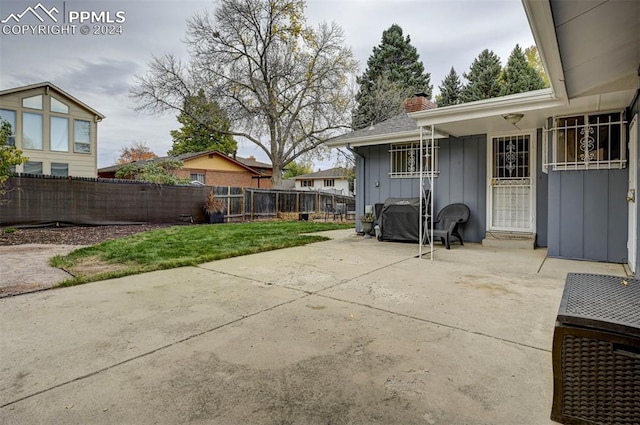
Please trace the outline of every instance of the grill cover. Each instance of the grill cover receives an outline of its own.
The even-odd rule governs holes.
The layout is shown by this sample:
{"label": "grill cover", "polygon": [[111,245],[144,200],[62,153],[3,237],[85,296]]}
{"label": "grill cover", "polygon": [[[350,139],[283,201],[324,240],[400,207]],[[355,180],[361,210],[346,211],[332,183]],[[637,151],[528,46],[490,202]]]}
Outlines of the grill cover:
{"label": "grill cover", "polygon": [[[420,239],[419,231],[420,207],[420,197],[413,198],[387,198],[381,211],[380,224],[382,235],[380,240],[389,241],[395,241],[418,242]],[[422,209],[426,209],[425,204]]]}

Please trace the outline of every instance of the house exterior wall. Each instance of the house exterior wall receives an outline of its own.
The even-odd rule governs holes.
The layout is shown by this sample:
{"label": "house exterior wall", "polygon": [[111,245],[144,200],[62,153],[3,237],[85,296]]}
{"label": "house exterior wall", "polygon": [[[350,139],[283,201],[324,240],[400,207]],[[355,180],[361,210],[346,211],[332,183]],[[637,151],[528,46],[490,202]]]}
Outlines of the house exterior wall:
{"label": "house exterior wall", "polygon": [[549,171],[548,246],[548,255],[553,257],[625,263],[627,254],[627,205],[626,200],[628,173],[627,169],[613,169],[609,170],[595,170]]}
{"label": "house exterior wall", "polygon": [[463,235],[464,239],[473,242],[481,242],[486,233],[486,224],[487,172],[486,168],[487,160],[487,135],[474,135],[440,140],[439,159],[440,176],[436,179],[434,213],[450,203],[463,203],[469,206],[471,213],[469,221],[465,226]]}
{"label": "house exterior wall", "polygon": [[267,189],[272,187],[272,182],[270,178],[263,178],[261,179],[253,178],[254,174],[247,171],[231,171],[209,170],[194,168],[187,168],[185,167],[175,172],[176,176],[182,178],[190,179],[191,173],[196,173],[205,174],[205,184],[209,186],[227,186],[238,187],[261,188],[265,188]]}
{"label": "house exterior wall", "polygon": [[[15,127],[13,131],[16,137],[16,145],[30,161],[42,163],[42,174],[51,174],[51,163],[68,164],[68,176],[85,177],[97,177],[97,129],[96,118],[93,113],[52,88],[46,86],[7,94],[0,97],[0,109],[15,111]],[[23,145],[23,111],[42,116],[42,149],[26,149]],[[68,119],[68,152],[63,152],[51,150],[51,116]],[[86,153],[74,152],[74,120],[80,120],[89,122],[90,134],[90,152]],[[22,99],[38,95],[43,95],[42,109],[23,108]],[[51,111],[51,95],[69,107],[69,113],[59,113]],[[24,172],[24,165],[16,166],[16,172]]]}
{"label": "house exterior wall", "polygon": [[333,178],[334,182],[334,186],[324,186],[324,182],[325,178],[319,179],[307,179],[310,180],[314,180],[314,187],[302,187],[302,179],[295,180],[295,189],[298,190],[335,191],[342,191],[342,195],[350,195],[349,188],[348,180]]}
{"label": "house exterior wall", "polygon": [[182,178],[190,178],[190,173],[199,173],[205,175],[205,184],[212,186],[227,186],[257,188],[272,188],[272,182],[270,178],[264,178],[258,179],[256,174],[251,172],[244,167],[227,159],[215,154],[197,157],[183,161],[183,168],[177,171],[176,175]]}
{"label": "house exterior wall", "polygon": [[[457,138],[440,139],[438,158],[440,174],[435,180],[434,214],[450,203],[462,202],[470,207],[471,217],[464,229],[464,239],[471,242],[479,242],[484,238],[486,230],[486,164],[487,140],[485,135],[477,135]],[[418,178],[390,178],[389,145],[358,147],[356,151],[366,159],[356,158],[356,216],[364,214],[365,206],[383,202],[390,197],[419,197],[420,183]]]}
{"label": "house exterior wall", "polygon": [[207,156],[201,156],[183,161],[185,168],[200,169],[213,169],[223,171],[235,171],[246,172],[246,169],[238,164],[225,159],[216,154],[211,154]]}

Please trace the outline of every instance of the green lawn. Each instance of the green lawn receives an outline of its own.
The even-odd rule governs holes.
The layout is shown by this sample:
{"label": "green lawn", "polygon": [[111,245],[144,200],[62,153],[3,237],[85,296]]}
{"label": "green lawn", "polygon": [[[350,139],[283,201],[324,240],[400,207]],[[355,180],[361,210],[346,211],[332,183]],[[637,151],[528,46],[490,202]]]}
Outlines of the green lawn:
{"label": "green lawn", "polygon": [[151,231],[109,241],[89,247],[76,250],[65,256],[56,256],[51,259],[50,264],[68,271],[75,277],[61,283],[60,286],[68,286],[151,271],[186,266],[191,266],[210,261],[289,247],[298,246],[329,239],[319,235],[309,235],[308,233],[330,230],[352,228],[354,224],[302,222],[253,222],[209,225],[177,226]]}

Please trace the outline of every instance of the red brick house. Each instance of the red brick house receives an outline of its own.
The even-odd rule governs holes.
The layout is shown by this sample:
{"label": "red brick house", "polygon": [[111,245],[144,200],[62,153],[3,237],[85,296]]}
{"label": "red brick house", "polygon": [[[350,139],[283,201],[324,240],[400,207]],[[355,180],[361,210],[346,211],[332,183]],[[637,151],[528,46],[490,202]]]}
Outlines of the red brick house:
{"label": "red brick house", "polygon": [[[199,182],[209,186],[228,186],[239,187],[272,188],[272,165],[259,162],[252,156],[248,158],[232,157],[218,151],[201,152],[184,154],[173,157],[166,157],[156,158],[149,161],[155,161],[172,158],[183,162],[183,167],[175,172],[176,176]],[[99,169],[98,176],[102,178],[115,178],[115,173],[122,165],[119,164]],[[148,161],[137,161],[137,165],[144,166]]]}

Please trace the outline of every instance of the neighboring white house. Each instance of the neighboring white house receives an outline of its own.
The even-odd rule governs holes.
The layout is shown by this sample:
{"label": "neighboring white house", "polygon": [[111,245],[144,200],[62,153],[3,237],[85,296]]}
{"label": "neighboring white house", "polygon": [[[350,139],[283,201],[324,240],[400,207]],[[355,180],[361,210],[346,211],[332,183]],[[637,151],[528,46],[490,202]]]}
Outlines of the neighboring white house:
{"label": "neighboring white house", "polygon": [[352,195],[353,193],[349,189],[349,170],[344,168],[337,167],[331,169],[318,171],[318,172],[297,176],[293,178],[296,190],[307,190],[329,192],[344,195]]}

